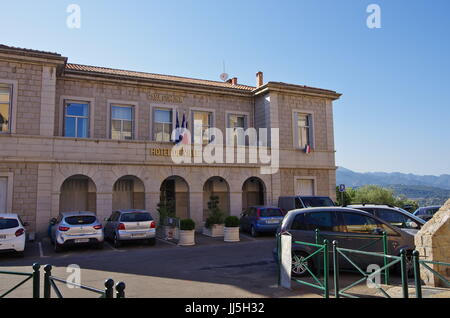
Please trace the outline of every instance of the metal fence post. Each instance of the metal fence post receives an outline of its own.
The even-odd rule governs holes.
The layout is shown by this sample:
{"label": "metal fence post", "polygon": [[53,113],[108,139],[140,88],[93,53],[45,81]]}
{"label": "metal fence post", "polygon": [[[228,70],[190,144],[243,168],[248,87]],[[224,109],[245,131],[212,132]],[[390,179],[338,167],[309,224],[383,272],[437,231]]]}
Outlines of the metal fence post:
{"label": "metal fence post", "polygon": [[384,271],[384,275],[385,285],[389,285],[389,281],[390,279],[389,274],[389,270],[391,270],[387,267],[388,261],[388,260],[386,256],[387,255],[389,254],[388,245],[388,239],[386,231],[385,232],[384,230],[382,239],[383,243],[383,252],[385,256],[384,259],[384,266],[386,266],[386,268]]}
{"label": "metal fence post", "polygon": [[420,261],[419,263],[420,256],[418,251],[416,250],[415,250],[412,255],[413,255],[414,276],[415,282],[416,294],[416,298],[422,298],[422,292],[420,268]]}
{"label": "metal fence post", "polygon": [[[317,263],[317,273],[315,274],[320,275],[321,273],[321,262],[320,253],[316,255]],[[320,245],[320,231],[321,230],[317,229],[315,231],[315,244]]]}
{"label": "metal fence post", "polygon": [[44,272],[44,298],[51,298],[51,283],[50,281],[52,266],[48,264],[44,267],[45,274]]}
{"label": "metal fence post", "polygon": [[334,280],[335,298],[340,298],[339,289],[339,264],[338,249],[337,251],[338,246],[338,242],[336,241],[337,240],[333,241],[333,264]]}
{"label": "metal fence post", "polygon": [[33,269],[33,298],[39,298],[40,296],[40,266],[38,263],[34,263],[32,267]]}
{"label": "metal fence post", "polygon": [[119,282],[116,286],[116,298],[125,298],[125,288],[126,286],[124,282]]}
{"label": "metal fence post", "polygon": [[400,253],[401,255],[401,278],[402,282],[403,298],[408,298],[409,296],[408,290],[408,286],[407,267],[406,252],[403,248]]}
{"label": "metal fence post", "polygon": [[105,298],[114,298],[114,281],[111,279],[107,279],[104,284],[105,286]]}
{"label": "metal fence post", "polygon": [[328,245],[328,240],[325,239],[323,242],[324,246],[324,290],[325,288],[324,296],[325,298],[329,298],[329,264]]}

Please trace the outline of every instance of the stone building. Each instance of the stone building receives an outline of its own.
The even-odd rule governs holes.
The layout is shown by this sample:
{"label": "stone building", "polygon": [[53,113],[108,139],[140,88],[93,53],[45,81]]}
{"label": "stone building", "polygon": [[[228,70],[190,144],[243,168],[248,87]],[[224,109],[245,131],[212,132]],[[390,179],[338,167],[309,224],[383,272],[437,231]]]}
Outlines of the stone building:
{"label": "stone building", "polygon": [[[238,216],[246,206],[258,204],[276,205],[279,195],[307,194],[335,196],[335,158],[332,102],[340,97],[335,91],[275,82],[263,83],[263,73],[258,72],[256,87],[239,84],[236,78],[226,82],[220,82],[72,64],[59,54],[0,45],[0,213],[9,212],[18,213],[30,226],[30,230],[41,234],[45,232],[50,218],[57,216],[60,211],[79,210],[95,211],[102,219],[109,216],[114,209],[129,208],[145,208],[156,215],[156,208],[160,200],[171,199],[175,202],[177,216],[192,217],[200,227],[205,217],[206,204],[212,192],[220,197],[220,206],[229,214]],[[280,167],[273,174],[261,174],[261,163],[198,163],[174,164],[170,156],[171,132],[184,115],[187,123],[202,128],[216,127],[224,131],[228,128],[279,128],[279,149]],[[310,154],[305,151],[307,145],[311,150]]]}

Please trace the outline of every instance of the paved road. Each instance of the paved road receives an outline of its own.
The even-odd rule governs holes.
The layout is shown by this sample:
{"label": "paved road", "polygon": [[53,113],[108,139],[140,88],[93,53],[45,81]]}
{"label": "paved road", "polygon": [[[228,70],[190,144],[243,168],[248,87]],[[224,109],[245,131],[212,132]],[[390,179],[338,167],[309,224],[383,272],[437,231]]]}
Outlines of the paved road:
{"label": "paved road", "polygon": [[[306,286],[302,286],[294,283],[292,291],[277,287],[277,267],[272,257],[272,250],[275,245],[274,236],[267,236],[254,239],[241,234],[241,243],[224,243],[222,239],[212,239],[198,234],[196,247],[180,247],[164,241],[157,241],[156,246],[151,247],[139,244],[129,244],[116,250],[108,242],[103,250],[79,248],[55,254],[48,240],[29,244],[24,258],[18,258],[11,255],[0,255],[0,270],[31,272],[31,263],[50,264],[54,266],[53,275],[66,279],[71,274],[66,272],[67,266],[73,264],[80,266],[82,283],[102,290],[105,279],[112,278],[115,282],[124,281],[126,285],[126,297],[186,297],[190,298],[205,297],[231,298],[254,297],[321,297],[321,291]],[[98,296],[79,289],[70,289],[60,284],[61,290],[66,297],[95,297]],[[19,281],[19,277],[0,275],[0,294]],[[354,293],[366,296],[381,296],[373,289],[368,289],[364,284],[351,289]],[[30,297],[32,293],[29,282],[12,293],[11,297]],[[342,286],[346,286],[361,277],[353,274],[343,274],[341,278]]]}

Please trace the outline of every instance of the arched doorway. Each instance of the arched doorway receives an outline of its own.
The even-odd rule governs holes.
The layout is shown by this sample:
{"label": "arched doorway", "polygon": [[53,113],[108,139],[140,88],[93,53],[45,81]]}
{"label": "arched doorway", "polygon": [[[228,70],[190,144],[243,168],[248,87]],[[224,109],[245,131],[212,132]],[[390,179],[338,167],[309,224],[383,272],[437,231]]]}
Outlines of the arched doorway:
{"label": "arched doorway", "polygon": [[94,182],[89,177],[82,175],[75,175],[66,179],[61,186],[60,193],[60,197],[59,208],[60,212],[68,212],[85,211],[96,212],[96,186]]}
{"label": "arched doorway", "polygon": [[242,189],[242,206],[244,210],[251,206],[261,205],[265,205],[265,188],[264,184],[262,180],[256,177],[251,177],[244,182]]}
{"label": "arched doorway", "polygon": [[208,204],[211,196],[217,196],[219,199],[219,207],[226,216],[230,215],[229,204],[229,186],[226,180],[221,177],[212,177],[205,182],[203,190],[203,220],[205,221],[209,214],[208,209]]}
{"label": "arched doorway", "polygon": [[190,217],[189,208],[189,187],[187,182],[182,177],[176,176],[171,176],[163,181],[161,185],[160,192],[160,202],[163,202],[173,207],[176,216],[181,219],[185,219]]}
{"label": "arched doorway", "polygon": [[116,181],[113,187],[113,199],[112,206],[113,210],[141,209],[145,209],[145,190],[143,182],[138,178],[134,176],[124,176]]}

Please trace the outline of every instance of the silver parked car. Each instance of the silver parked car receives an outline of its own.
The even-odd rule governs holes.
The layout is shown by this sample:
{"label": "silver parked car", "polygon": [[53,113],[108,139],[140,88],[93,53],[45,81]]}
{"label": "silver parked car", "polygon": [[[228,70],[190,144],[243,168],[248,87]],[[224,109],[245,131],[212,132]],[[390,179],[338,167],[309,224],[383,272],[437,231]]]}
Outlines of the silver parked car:
{"label": "silver parked car", "polygon": [[365,204],[360,205],[350,205],[346,207],[364,211],[376,216],[385,221],[396,227],[401,229],[413,235],[417,233],[425,223],[425,221],[409,212],[403,209],[396,207],[387,205]]}
{"label": "silver parked car", "polygon": [[[376,241],[373,235],[380,236],[385,231],[388,236],[388,254],[399,256],[401,249],[405,249],[410,254],[414,249],[414,237],[411,233],[402,230],[375,216],[363,211],[355,209],[338,207],[323,207],[292,210],[286,215],[281,225],[278,229],[278,233],[287,232],[291,234],[293,241],[300,241],[310,243],[315,243],[315,230],[319,229],[321,239],[327,239],[330,243],[334,240],[338,241],[339,247],[378,253],[383,251],[382,240]],[[316,264],[313,258],[303,261],[306,257],[314,252],[315,248],[304,245],[293,244],[292,249],[293,256],[292,273],[293,277],[307,275],[306,262],[309,268],[314,268]],[[377,264],[383,267],[383,257],[355,254],[351,259],[359,266],[365,267],[371,264]],[[352,268],[351,264],[345,259],[341,259],[340,264],[341,268]],[[410,273],[412,267],[411,257],[407,257],[407,269]],[[277,251],[275,247],[273,255],[276,259]],[[330,254],[332,249],[330,244]]]}
{"label": "silver parked car", "polygon": [[85,244],[93,245],[100,249],[103,248],[104,235],[102,223],[97,218],[95,212],[79,211],[77,212],[66,212],[60,213],[57,219],[52,219],[50,223],[52,227],[50,231],[51,235],[51,240],[54,245],[55,252],[60,252],[64,247]]}
{"label": "silver parked car", "polygon": [[143,240],[147,241],[149,245],[154,245],[156,237],[156,223],[149,212],[142,210],[120,210],[112,213],[112,215],[106,220],[105,231],[105,237],[113,241],[115,247],[120,247],[122,242],[122,241],[139,240]]}

